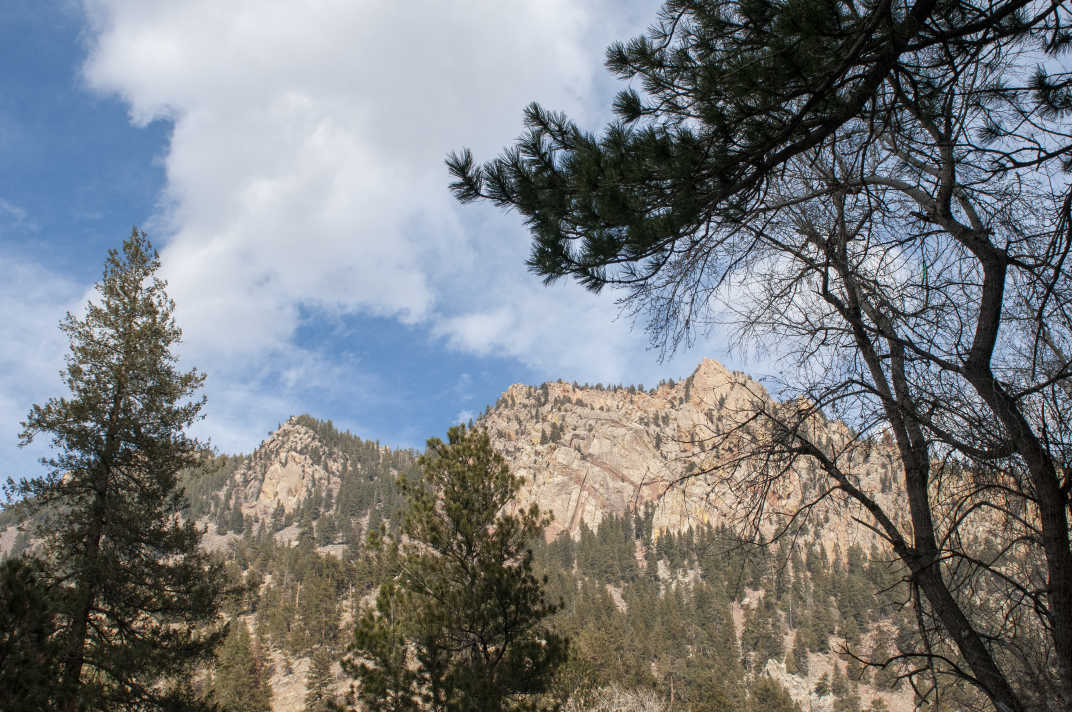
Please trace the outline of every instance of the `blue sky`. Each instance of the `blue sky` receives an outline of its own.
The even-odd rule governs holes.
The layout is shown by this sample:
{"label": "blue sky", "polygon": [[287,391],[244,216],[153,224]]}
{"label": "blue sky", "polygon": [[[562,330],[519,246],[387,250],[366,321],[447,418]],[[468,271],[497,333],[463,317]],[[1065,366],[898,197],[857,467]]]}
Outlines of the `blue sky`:
{"label": "blue sky", "polygon": [[0,289],[0,476],[36,473],[45,443],[17,449],[18,423],[32,404],[63,393],[57,376],[66,348],[55,325],[88,298],[106,255],[138,223],[158,246],[184,338],[182,362],[207,372],[208,406],[197,432],[225,451],[249,451],[287,416],[305,411],[366,437],[412,448],[493,402],[510,383],[552,380],[649,384],[686,375],[704,355],[747,369],[727,354],[717,333],[661,364],[640,330],[619,313],[611,292],[596,297],[568,283],[546,288],[523,268],[529,240],[518,217],[486,206],[459,206],[449,195],[443,156],[466,145],[488,159],[520,133],[522,107],[534,99],[595,129],[605,122],[616,85],[601,66],[607,43],[636,34],[652,21],[659,3],[553,0],[534,3],[350,0],[287,1],[7,0],[0,26],[0,255],[9,277]]}

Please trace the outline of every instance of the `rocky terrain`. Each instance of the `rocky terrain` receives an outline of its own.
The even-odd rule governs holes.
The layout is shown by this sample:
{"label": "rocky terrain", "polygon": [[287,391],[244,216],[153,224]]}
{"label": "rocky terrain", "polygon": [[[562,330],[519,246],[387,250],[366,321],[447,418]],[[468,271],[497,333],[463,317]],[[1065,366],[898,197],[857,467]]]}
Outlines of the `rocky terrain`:
{"label": "rocky terrain", "polygon": [[[605,515],[654,505],[656,531],[680,531],[699,524],[739,523],[747,491],[765,463],[758,457],[750,459],[743,444],[726,435],[759,408],[773,410],[785,406],[774,401],[763,386],[740,372],[731,372],[713,360],[704,360],[689,378],[649,390],[633,387],[587,387],[557,381],[537,386],[512,385],[477,424],[488,429],[494,443],[526,485],[522,503],[534,502],[554,515],[550,534],[565,530],[576,536],[582,523],[593,529]],[[838,452],[860,484],[892,512],[898,509],[891,485],[896,472],[893,449],[880,442],[853,443],[850,431],[843,424],[816,419],[816,439],[828,443],[831,452]],[[778,512],[792,512],[821,480],[813,469],[798,469],[763,493],[769,521],[777,521]],[[851,509],[829,507],[816,510],[812,519],[822,519],[824,544],[844,550],[855,541],[869,548],[875,535],[852,522]]]}
{"label": "rocky terrain", "polygon": [[[494,444],[524,483],[519,505],[535,502],[554,517],[547,534],[550,538],[565,530],[576,536],[582,524],[593,530],[606,515],[654,506],[656,532],[682,531],[694,525],[732,523],[741,515],[742,489],[761,466],[719,445],[721,436],[758,407],[779,407],[761,384],[714,361],[705,359],[688,379],[654,388],[585,386],[561,382],[511,386],[476,424],[487,429]],[[268,521],[278,509],[291,516],[312,493],[338,495],[344,480],[369,466],[323,440],[306,416],[290,418],[239,465],[223,488],[225,502],[236,502],[251,521]],[[893,450],[885,444],[870,442],[852,446],[850,431],[841,423],[823,421],[818,439],[831,443],[831,450],[840,451],[861,485],[892,512],[898,509],[891,481],[897,476]],[[820,508],[811,517],[822,521],[824,544],[844,551],[853,541],[867,548],[874,542],[874,533],[853,523],[849,506]],[[815,471],[801,468],[766,492],[769,519],[794,510],[818,479]],[[733,467],[718,467],[731,458]]]}
{"label": "rocky terrain", "polygon": [[[794,405],[776,403],[758,382],[706,359],[689,378],[648,389],[632,386],[584,386],[556,381],[538,386],[512,385],[476,424],[488,430],[493,443],[524,483],[518,505],[534,502],[554,517],[547,533],[550,540],[565,532],[575,539],[585,530],[593,532],[606,517],[649,509],[655,537],[706,525],[741,525],[757,500],[773,522],[812,495],[820,475],[811,469],[790,470],[790,476],[769,482],[761,477],[769,463],[750,454],[748,441],[732,434],[747,431],[754,438],[766,437],[762,431],[739,429],[742,420],[760,408],[774,413]],[[306,415],[288,419],[249,456],[218,459],[214,470],[189,480],[193,514],[207,525],[206,546],[225,552],[246,532],[267,529],[278,542],[290,543],[316,522],[320,552],[342,557],[346,540],[358,541],[392,490],[394,477],[414,464],[416,453],[365,442]],[[842,464],[889,511],[899,510],[891,482],[897,476],[892,449],[881,442],[856,442],[845,425],[815,417],[810,435],[840,455]],[[854,522],[852,507],[835,501],[812,512],[800,534],[836,558],[855,544],[869,551],[875,535]],[[825,658],[813,654],[812,673],[805,677],[787,674],[784,664],[769,661],[765,670],[792,691],[795,698],[817,710],[829,709],[833,700],[812,691],[820,672],[831,669]],[[273,665],[276,712],[302,710],[306,659]],[[323,534],[321,512],[334,511],[349,530]],[[15,546],[15,528],[9,525],[0,532],[0,543],[6,551]],[[891,709],[910,708],[910,698],[890,693],[884,696]],[[734,603],[738,628],[749,602]],[[616,590],[611,592],[621,610],[625,606]],[[659,561],[661,579],[669,580]],[[769,524],[761,534],[775,533]],[[644,566],[638,543],[637,560]]]}

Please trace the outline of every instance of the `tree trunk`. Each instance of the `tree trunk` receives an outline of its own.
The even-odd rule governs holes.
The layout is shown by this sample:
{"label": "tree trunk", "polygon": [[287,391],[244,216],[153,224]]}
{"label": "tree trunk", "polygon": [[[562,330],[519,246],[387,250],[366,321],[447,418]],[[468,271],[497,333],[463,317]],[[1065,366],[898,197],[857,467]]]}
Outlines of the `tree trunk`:
{"label": "tree trunk", "polygon": [[94,511],[94,518],[84,546],[84,570],[76,583],[78,594],[77,603],[71,614],[71,631],[63,655],[63,668],[59,709],[65,712],[78,712],[81,682],[81,673],[84,663],[86,641],[88,629],[88,620],[91,614],[96,593],[96,571],[102,533],[102,509],[101,496],[99,495]]}

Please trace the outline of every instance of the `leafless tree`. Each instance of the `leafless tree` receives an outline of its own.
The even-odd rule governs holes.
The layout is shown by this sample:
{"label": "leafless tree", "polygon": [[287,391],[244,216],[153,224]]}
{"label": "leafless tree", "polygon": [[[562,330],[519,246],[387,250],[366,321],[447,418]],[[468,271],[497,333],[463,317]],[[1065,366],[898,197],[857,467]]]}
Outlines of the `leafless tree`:
{"label": "leafless tree", "polygon": [[[819,502],[835,499],[855,508],[860,521],[878,533],[907,570],[921,635],[902,658],[936,679],[949,676],[973,688],[1001,712],[1072,709],[1072,553],[1069,528],[1072,439],[1072,284],[1067,263],[1072,244],[1072,193],[1066,171],[1072,161],[1072,80],[1059,55],[1070,43],[1070,10],[1061,2],[740,3],[729,0],[673,0],[647,38],[610,48],[607,63],[623,78],[640,78],[647,98],[626,89],[615,104],[623,119],[598,140],[559,116],[530,107],[528,136],[496,162],[476,167],[467,153],[449,159],[461,199],[484,198],[522,212],[534,234],[532,268],[549,279],[571,274],[590,287],[619,286],[624,308],[647,317],[654,345],[671,350],[703,328],[733,322],[740,343],[771,345],[787,365],[781,406],[755,398],[755,408],[701,444],[707,466],[687,476],[734,486],[736,516],[756,534],[773,518],[790,527]],[[861,482],[859,449],[883,432],[897,452],[905,517]],[[792,512],[771,512],[767,495],[788,483],[801,491]],[[855,435],[831,441],[821,426],[831,416],[852,425]],[[798,14],[806,5],[831,27],[807,22]],[[803,470],[821,473],[813,482],[799,482]]]}

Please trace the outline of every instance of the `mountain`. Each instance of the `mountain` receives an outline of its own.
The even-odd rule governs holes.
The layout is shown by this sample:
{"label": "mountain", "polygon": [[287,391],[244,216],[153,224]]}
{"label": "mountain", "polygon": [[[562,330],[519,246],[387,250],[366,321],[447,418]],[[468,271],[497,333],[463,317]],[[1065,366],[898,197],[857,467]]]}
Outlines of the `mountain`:
{"label": "mountain", "polygon": [[[511,385],[477,421],[524,484],[518,505],[534,502],[555,517],[546,532],[551,539],[563,531],[578,538],[582,525],[594,530],[605,516],[651,507],[655,533],[680,532],[696,526],[730,524],[741,503],[717,466],[726,455],[711,448],[715,436],[732,428],[758,408],[782,408],[759,383],[708,358],[685,380],[661,383],[657,387],[581,385],[557,381],[535,386]],[[226,526],[236,508],[255,527],[282,518],[292,540],[303,505],[311,498],[329,503],[342,497],[350,516],[367,516],[371,499],[394,496],[393,477],[414,467],[417,453],[368,442],[305,414],[288,419],[246,458],[228,458],[200,483],[187,484],[196,516],[206,518],[212,535]],[[899,510],[892,482],[896,472],[895,452],[888,442],[866,440],[854,445],[852,432],[839,421],[820,421],[818,438],[847,451],[857,478],[889,512]],[[871,531],[853,523],[851,507],[819,507],[813,517],[823,524],[823,543],[829,554],[857,543],[866,549],[878,542]],[[808,492],[799,483],[816,480],[816,472],[805,468],[767,492],[768,506],[773,512],[794,510]],[[747,480],[761,464],[744,458],[734,462],[734,482]]]}
{"label": "mountain", "polygon": [[[207,524],[207,542],[210,548],[221,548],[246,532],[265,528],[282,542],[293,542],[301,530],[320,524],[320,544],[339,546],[360,541],[371,521],[389,520],[402,503],[395,482],[398,475],[415,471],[417,452],[392,448],[337,430],[330,421],[319,421],[306,414],[288,419],[248,456],[209,457],[203,466],[188,474],[185,483],[191,515]],[[332,521],[332,531],[324,530],[328,519]]]}
{"label": "mountain", "polygon": [[[691,376],[677,383],[667,381],[649,390],[634,386],[582,386],[557,381],[534,387],[513,384],[479,420],[515,473],[526,481],[522,503],[535,502],[555,516],[549,534],[566,531],[576,538],[582,524],[593,529],[608,514],[653,507],[655,532],[679,532],[695,526],[730,524],[743,504],[732,484],[746,481],[764,464],[759,456],[751,459],[739,451],[728,453],[713,447],[719,435],[732,431],[760,408],[770,412],[787,406],[774,401],[762,385],[742,373],[730,371],[713,360],[703,360]],[[813,436],[847,452],[850,466],[861,484],[876,494],[877,501],[892,512],[898,510],[892,484],[896,467],[895,452],[888,441],[855,441],[852,433],[843,423],[816,418]],[[836,511],[824,505],[814,515],[823,520],[823,541],[832,552],[835,544],[843,551],[855,542],[867,548],[877,541],[870,530],[857,526],[845,507]],[[779,511],[793,511],[806,495],[801,482],[817,483],[816,471],[804,468],[768,491],[769,534]]]}
{"label": "mountain", "polygon": [[[607,699],[633,687],[654,699],[677,699],[681,709],[704,709],[705,699],[740,700],[759,681],[774,680],[808,710],[850,710],[872,699],[892,710],[912,709],[912,695],[890,674],[873,674],[835,651],[842,645],[863,653],[888,650],[911,623],[904,614],[898,572],[877,554],[873,533],[853,522],[854,509],[838,501],[814,511],[808,523],[774,547],[743,546],[728,528],[739,521],[743,488],[766,464],[747,450],[748,437],[721,450],[710,447],[715,436],[733,432],[768,438],[762,427],[742,420],[758,407],[772,413],[790,412],[800,404],[778,402],[755,380],[705,359],[689,378],[653,387],[587,385],[553,382],[535,386],[513,385],[477,420],[524,484],[517,506],[534,502],[555,516],[535,554],[553,598],[564,601],[555,623],[572,637],[587,680]],[[251,590],[229,613],[253,630],[260,670],[270,671],[274,712],[300,711],[315,655],[341,656],[355,607],[375,588],[375,572],[361,556],[368,529],[395,526],[402,499],[395,478],[415,474],[418,453],[367,441],[307,415],[290,418],[247,456],[205,454],[202,465],[183,475],[192,517],[206,524],[205,545],[227,559],[230,576]],[[892,448],[881,440],[858,440],[844,424],[813,418],[810,435],[844,451],[855,475],[891,512],[898,509],[891,483],[895,472]],[[775,519],[811,495],[818,473],[804,469],[764,490],[764,505]],[[0,512],[0,547],[10,550],[31,544],[10,525],[14,512]],[[334,666],[328,685],[341,694],[346,685]]]}

